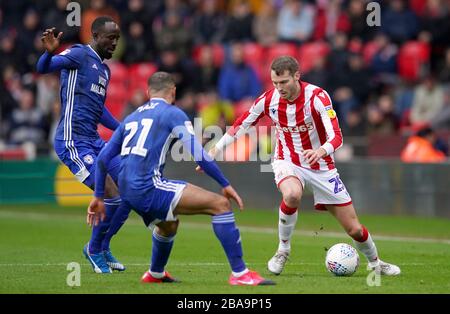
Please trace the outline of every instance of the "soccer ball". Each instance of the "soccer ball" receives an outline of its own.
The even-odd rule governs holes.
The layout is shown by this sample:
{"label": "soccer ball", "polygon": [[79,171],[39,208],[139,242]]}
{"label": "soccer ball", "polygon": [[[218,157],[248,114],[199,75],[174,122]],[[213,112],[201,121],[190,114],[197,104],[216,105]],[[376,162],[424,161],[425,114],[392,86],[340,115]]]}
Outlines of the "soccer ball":
{"label": "soccer ball", "polygon": [[344,243],[339,243],[332,246],[327,252],[325,263],[327,270],[337,276],[350,276],[355,273],[359,265],[359,257],[358,253],[355,248],[348,244]]}

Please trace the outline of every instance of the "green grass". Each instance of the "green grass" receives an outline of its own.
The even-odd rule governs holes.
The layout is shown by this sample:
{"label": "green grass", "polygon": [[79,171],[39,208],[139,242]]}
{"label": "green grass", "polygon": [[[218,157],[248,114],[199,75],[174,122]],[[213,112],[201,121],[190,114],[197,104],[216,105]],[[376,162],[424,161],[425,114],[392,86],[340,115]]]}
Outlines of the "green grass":
{"label": "green grass", "polygon": [[[398,264],[402,269],[402,275],[396,278],[382,278],[380,287],[369,287],[366,282],[365,260],[353,277],[335,277],[326,272],[324,265],[325,249],[338,242],[351,243],[331,216],[326,213],[301,213],[294,238],[291,258],[282,276],[269,275],[266,269],[266,263],[277,247],[277,212],[249,210],[235,214],[241,230],[246,262],[251,268],[276,281],[277,286],[255,287],[231,287],[226,283],[230,271],[223,252],[211,229],[209,217],[182,217],[177,237],[167,269],[183,283],[172,285],[143,285],[138,281],[148,266],[151,249],[151,234],[134,213],[112,243],[114,253],[127,267],[126,272],[109,275],[95,275],[80,251],[89,237],[90,231],[85,224],[84,208],[57,207],[52,205],[1,206],[0,211],[0,293],[172,293],[176,294],[197,293],[362,293],[450,293],[450,220],[412,217],[370,216],[361,216],[361,221],[368,227],[376,241],[381,257],[387,261]],[[81,287],[68,287],[65,280],[69,272],[66,268],[69,262],[81,263]]]}

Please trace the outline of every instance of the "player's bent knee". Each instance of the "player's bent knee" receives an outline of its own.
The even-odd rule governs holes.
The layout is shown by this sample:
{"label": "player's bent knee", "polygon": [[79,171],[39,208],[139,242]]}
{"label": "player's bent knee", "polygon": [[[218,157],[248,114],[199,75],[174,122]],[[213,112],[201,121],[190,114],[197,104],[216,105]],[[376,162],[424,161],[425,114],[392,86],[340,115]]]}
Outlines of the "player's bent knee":
{"label": "player's bent knee", "polygon": [[160,235],[166,237],[171,237],[176,235],[179,223],[179,220],[175,220],[177,221],[166,221],[158,224],[157,227],[156,232]]}
{"label": "player's bent knee", "polygon": [[356,240],[358,240],[362,238],[363,236],[363,230],[361,225],[357,226],[352,226],[345,229],[347,229],[346,231],[349,236]]}
{"label": "player's bent knee", "polygon": [[218,215],[226,213],[231,211],[231,203],[226,197],[220,196],[219,196],[217,200],[216,205],[213,209],[214,211],[214,215]]}
{"label": "player's bent knee", "polygon": [[283,194],[283,199],[287,206],[292,207],[298,207],[300,203],[301,197],[301,191],[291,190],[286,193]]}

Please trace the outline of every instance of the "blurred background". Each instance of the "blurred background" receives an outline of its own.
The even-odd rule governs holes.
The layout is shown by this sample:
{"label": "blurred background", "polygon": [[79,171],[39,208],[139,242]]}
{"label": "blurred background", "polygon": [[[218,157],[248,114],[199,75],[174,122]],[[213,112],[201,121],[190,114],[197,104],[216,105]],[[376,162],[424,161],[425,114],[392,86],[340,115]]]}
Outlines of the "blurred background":
{"label": "blurred background", "polygon": [[[379,213],[412,214],[450,217],[450,168],[448,153],[450,138],[450,3],[445,0],[403,0],[377,1],[381,7],[381,26],[367,26],[367,1],[359,0],[94,0],[77,1],[82,7],[80,27],[69,27],[66,22],[68,0],[0,0],[0,204],[15,203],[57,202],[63,204],[85,204],[88,191],[74,181],[69,171],[60,165],[52,150],[53,133],[60,118],[59,74],[38,75],[35,70],[36,61],[43,52],[40,37],[43,30],[53,26],[64,33],[60,51],[75,43],[90,43],[90,24],[97,16],[110,15],[121,25],[122,37],[113,59],[108,61],[112,76],[107,92],[106,105],[119,121],[147,100],[146,83],[149,76],[157,70],[172,72],[177,82],[177,105],[185,111],[190,119],[201,118],[203,128],[216,125],[224,129],[251,106],[253,100],[271,86],[269,66],[274,57],[287,54],[298,57],[303,80],[325,88],[332,98],[344,136],[344,145],[335,155],[341,175],[360,211]],[[271,173],[261,173],[259,162],[248,162],[255,154],[269,156],[272,138],[269,131],[264,131],[264,136],[241,138],[226,159],[241,161],[222,164],[225,172],[248,200],[250,206],[275,209],[279,199]],[[180,162],[167,166],[167,175],[186,178],[200,185],[210,184],[205,177],[195,176],[191,168]],[[111,132],[99,125],[99,133],[105,140],[111,136]],[[305,203],[310,205],[311,197],[308,193]],[[271,126],[266,119],[260,125]]]}

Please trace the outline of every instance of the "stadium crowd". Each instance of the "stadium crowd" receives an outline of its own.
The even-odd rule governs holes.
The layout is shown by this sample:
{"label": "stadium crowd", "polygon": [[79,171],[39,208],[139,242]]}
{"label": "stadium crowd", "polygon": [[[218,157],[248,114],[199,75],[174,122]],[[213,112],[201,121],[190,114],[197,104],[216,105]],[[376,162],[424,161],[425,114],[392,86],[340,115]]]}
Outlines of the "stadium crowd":
{"label": "stadium crowd", "polygon": [[[113,114],[121,120],[146,100],[147,77],[157,70],[172,73],[177,83],[177,103],[191,119],[202,117],[203,127],[218,125],[224,128],[243,112],[262,91],[271,86],[269,64],[274,57],[284,54],[296,56],[300,63],[303,80],[323,87],[330,93],[345,137],[370,138],[408,136],[428,126],[440,134],[447,134],[437,147],[446,154],[450,131],[450,3],[445,0],[402,0],[378,1],[381,6],[381,26],[369,26],[367,22],[367,0],[154,0],[78,0],[82,8],[80,27],[67,25],[69,0],[0,0],[0,151],[30,143],[37,147],[38,156],[48,154],[59,115],[59,78],[55,75],[37,75],[35,65],[43,50],[40,39],[43,29],[54,26],[63,33],[63,50],[76,42],[90,43],[90,24],[98,16],[109,15],[120,23],[122,36],[112,62],[108,62],[112,73],[106,104]],[[106,131],[100,127],[99,132],[106,137]]]}

